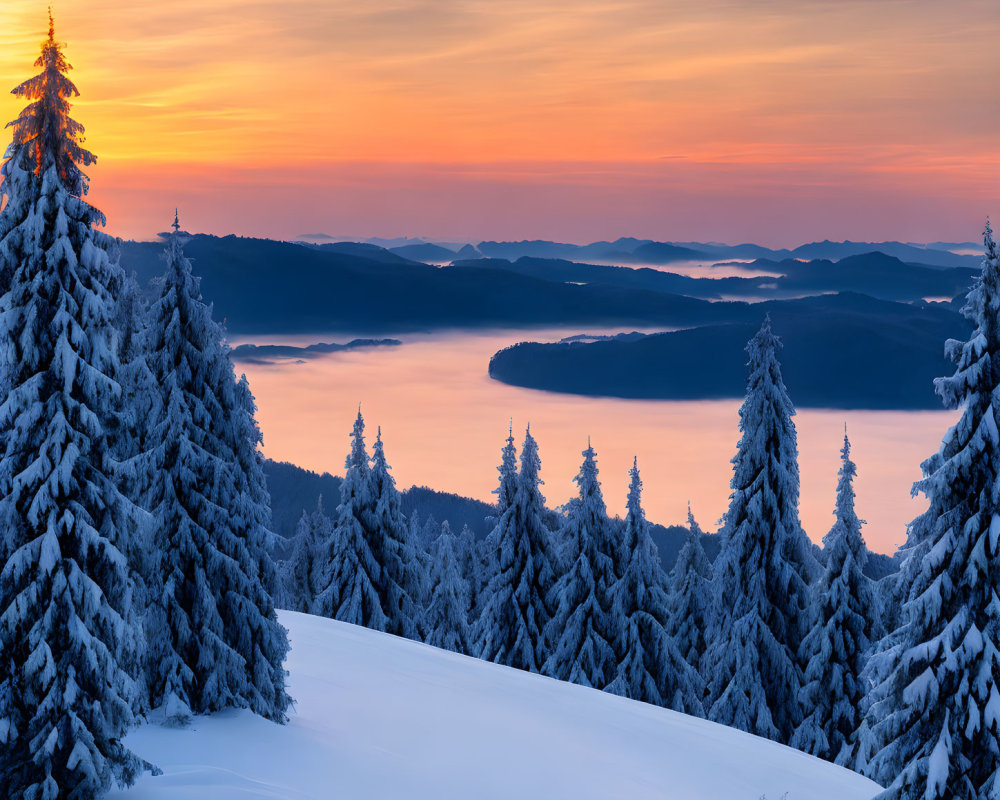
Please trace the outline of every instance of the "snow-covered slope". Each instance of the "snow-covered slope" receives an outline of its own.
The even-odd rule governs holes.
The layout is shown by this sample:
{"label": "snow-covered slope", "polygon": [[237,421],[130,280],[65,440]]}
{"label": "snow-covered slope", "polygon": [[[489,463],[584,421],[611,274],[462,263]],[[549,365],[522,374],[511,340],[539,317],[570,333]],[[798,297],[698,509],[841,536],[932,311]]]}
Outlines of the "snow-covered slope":
{"label": "snow-covered slope", "polygon": [[163,768],[162,777],[144,776],[134,788],[110,796],[130,800],[192,800],[410,798],[648,798],[686,800],[780,800],[787,792],[787,800],[869,800],[879,788],[860,776],[785,747],[731,729],[655,707],[454,654],[354,626],[302,614],[281,611],[281,621],[290,631],[292,647],[288,660],[291,693],[298,703],[287,726],[277,726],[243,711],[196,719],[193,727],[179,731],[148,724],[129,735],[128,745]]}

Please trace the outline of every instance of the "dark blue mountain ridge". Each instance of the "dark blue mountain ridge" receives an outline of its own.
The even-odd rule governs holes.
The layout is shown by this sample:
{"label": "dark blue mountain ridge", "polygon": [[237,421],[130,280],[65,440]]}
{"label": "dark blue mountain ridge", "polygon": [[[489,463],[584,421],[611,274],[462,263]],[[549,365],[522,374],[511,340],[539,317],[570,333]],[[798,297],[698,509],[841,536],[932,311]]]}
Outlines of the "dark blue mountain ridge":
{"label": "dark blue mountain ridge", "polygon": [[452,267],[477,269],[501,269],[547,280],[636,288],[706,299],[735,298],[792,298],[811,294],[850,291],[868,294],[876,298],[909,302],[929,297],[950,298],[966,292],[978,271],[963,267],[939,269],[918,264],[907,264],[894,257],[877,252],[847,257],[837,262],[822,260],[807,262],[791,259],[778,261],[759,259],[745,266],[748,272],[762,272],[781,276],[776,278],[757,275],[750,277],[698,278],[645,267],[630,267],[588,264],[558,259],[522,257],[512,262],[505,259],[454,260]]}
{"label": "dark blue mountain ridge", "polygon": [[[386,334],[406,331],[490,326],[615,325],[622,324],[673,327],[749,317],[747,304],[714,304],[695,298],[617,286],[582,286],[516,274],[507,270],[439,268],[408,260],[383,250],[351,249],[347,252],[336,245],[308,246],[262,239],[194,235],[184,247],[202,281],[202,292],[231,332],[240,334],[353,332]],[[121,263],[144,283],[162,274],[162,244],[154,242],[123,242]]]}
{"label": "dark blue mountain ridge", "polygon": [[608,341],[516,344],[493,355],[489,365],[489,376],[506,383],[536,389],[584,395],[676,400],[737,399],[743,396],[745,377],[745,342],[753,335],[765,313],[770,313],[775,332],[785,340],[781,357],[784,377],[794,404],[801,407],[857,409],[939,409],[942,405],[933,390],[933,379],[954,369],[944,357],[944,341],[969,335],[966,320],[946,306],[892,303],[849,292],[791,301],[769,301],[753,306],[758,318],[752,322],[717,325]]}
{"label": "dark blue mountain ridge", "polygon": [[[476,247],[482,257],[503,258],[513,261],[521,257],[553,258],[609,264],[645,264],[660,265],[680,261],[702,261],[707,262],[764,258],[778,260],[789,258],[838,260],[849,256],[878,251],[907,262],[939,267],[978,267],[980,256],[952,253],[947,245],[935,246],[890,241],[878,242],[831,241],[811,242],[792,248],[772,248],[750,243],[731,245],[719,243],[664,241],[624,237],[612,242],[602,241],[581,245],[543,240],[498,242],[485,240]],[[477,257],[462,253],[461,258]]]}
{"label": "dark blue mountain ridge", "polygon": [[390,248],[390,252],[409,260],[420,261],[426,263],[448,263],[457,257],[456,251],[433,243],[422,243]]}

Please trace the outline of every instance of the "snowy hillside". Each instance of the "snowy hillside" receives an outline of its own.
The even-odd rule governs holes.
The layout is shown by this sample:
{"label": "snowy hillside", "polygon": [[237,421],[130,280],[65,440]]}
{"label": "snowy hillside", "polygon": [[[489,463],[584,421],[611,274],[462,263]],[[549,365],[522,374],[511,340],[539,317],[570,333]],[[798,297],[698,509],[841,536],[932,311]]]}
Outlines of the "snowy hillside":
{"label": "snowy hillside", "polygon": [[788,748],[731,729],[655,707],[462,656],[335,621],[284,611],[280,621],[289,628],[292,647],[288,660],[291,693],[298,703],[287,726],[281,727],[241,711],[197,719],[191,728],[180,730],[148,725],[130,734],[127,745],[162,768],[162,777],[144,776],[132,790],[110,794],[120,800],[244,800],[248,798],[295,800],[338,798],[676,798],[680,800],[779,800],[787,793],[787,800],[868,800],[879,788],[860,776]]}

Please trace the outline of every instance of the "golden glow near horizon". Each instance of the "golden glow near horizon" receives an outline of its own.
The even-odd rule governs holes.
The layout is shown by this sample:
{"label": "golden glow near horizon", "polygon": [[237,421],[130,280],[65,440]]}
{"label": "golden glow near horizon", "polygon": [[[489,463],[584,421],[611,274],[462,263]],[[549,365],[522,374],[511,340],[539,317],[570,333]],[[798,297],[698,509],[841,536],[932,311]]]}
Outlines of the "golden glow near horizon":
{"label": "golden glow near horizon", "polygon": [[[359,234],[486,236],[492,221],[496,236],[543,235],[582,239],[625,234],[697,238],[709,234],[792,243],[809,238],[795,209],[830,215],[828,235],[872,233],[871,209],[884,207],[884,239],[937,223],[928,236],[976,231],[997,202],[1000,168],[996,132],[1000,114],[992,86],[1000,68],[995,0],[737,0],[709,2],[574,0],[376,0],[372,2],[232,0],[136,5],[115,0],[72,0],[55,4],[56,27],[82,94],[74,109],[100,162],[93,172],[95,198],[106,207],[112,228],[132,236],[156,230],[148,190],[159,185],[194,210],[203,230],[285,235],[346,226]],[[29,75],[48,22],[43,3],[7,0],[0,11],[0,86],[11,88]],[[263,214],[257,189],[274,189],[285,206]],[[0,117],[12,120],[19,110],[16,98],[0,94]],[[550,222],[538,223],[541,208],[550,208]],[[412,203],[385,196],[409,192]]]}

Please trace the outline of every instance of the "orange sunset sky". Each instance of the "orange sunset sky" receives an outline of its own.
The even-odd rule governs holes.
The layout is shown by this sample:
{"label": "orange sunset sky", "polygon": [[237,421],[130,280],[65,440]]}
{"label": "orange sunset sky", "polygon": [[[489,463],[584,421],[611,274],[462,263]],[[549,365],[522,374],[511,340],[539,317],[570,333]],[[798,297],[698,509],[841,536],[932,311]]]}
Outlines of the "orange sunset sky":
{"label": "orange sunset sky", "polygon": [[[465,0],[284,0],[171,0],[154,4],[106,0],[55,2],[56,27],[82,94],[73,110],[100,162],[91,169],[93,202],[107,212],[111,233],[143,239],[166,227],[175,204],[190,230],[290,238],[313,231],[348,237],[419,235],[446,240],[538,238],[583,241],[627,235],[676,240],[705,239],[791,245],[814,239],[975,240],[987,214],[1000,215],[1000,22],[996,0],[684,0]],[[11,88],[29,75],[47,26],[45,3],[3,0],[0,10],[0,87]],[[14,119],[21,101],[0,95],[0,119]]]}

